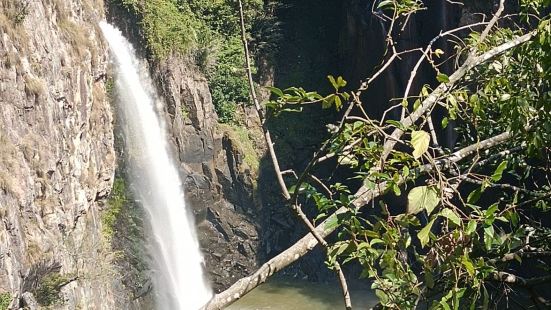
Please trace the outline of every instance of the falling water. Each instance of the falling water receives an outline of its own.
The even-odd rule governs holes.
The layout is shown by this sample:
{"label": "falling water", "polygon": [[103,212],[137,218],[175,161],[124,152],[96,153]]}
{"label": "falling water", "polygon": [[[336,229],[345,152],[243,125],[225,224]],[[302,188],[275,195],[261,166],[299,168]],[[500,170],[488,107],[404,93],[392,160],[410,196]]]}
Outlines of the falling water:
{"label": "falling water", "polygon": [[151,79],[145,71],[140,71],[139,62],[131,45],[122,35],[120,31],[109,24],[101,21],[100,26],[113,54],[116,71],[116,88],[118,103],[120,108],[126,148],[131,180],[136,195],[148,215],[152,235],[151,254],[155,271],[153,282],[158,309],[171,309],[190,310],[199,308],[211,298],[211,292],[204,278],[202,270],[202,258],[194,231],[192,216],[187,213],[180,178],[169,154],[164,125],[157,113],[157,97],[153,89]]}

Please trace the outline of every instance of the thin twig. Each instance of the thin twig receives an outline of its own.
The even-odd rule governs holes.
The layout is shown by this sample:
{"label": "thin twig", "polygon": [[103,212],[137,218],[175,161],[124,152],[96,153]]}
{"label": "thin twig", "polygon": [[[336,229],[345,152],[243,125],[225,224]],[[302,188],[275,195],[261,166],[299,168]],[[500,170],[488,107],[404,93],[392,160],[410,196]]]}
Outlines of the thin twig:
{"label": "thin twig", "polygon": [[[246,37],[245,23],[243,11],[242,1],[239,0],[239,9],[241,32],[241,36],[245,54],[246,68],[247,75],[250,91],[251,98],[256,109],[262,125],[265,139],[278,181],[281,190],[286,200],[291,203],[291,207],[298,217],[301,219],[308,229],[320,244],[329,252],[329,246],[322,236],[317,233],[313,225],[304,213],[298,203],[291,201],[291,196],[284,181],[276,153],[275,152],[269,131],[265,123],[265,119],[264,112],[258,100],[255,89],[252,74],[248,44]],[[345,306],[347,310],[351,310],[352,308],[351,300],[346,279],[338,261],[335,261],[333,267],[339,279],[343,293],[343,297],[345,302]],[[299,186],[295,192],[299,193]]]}

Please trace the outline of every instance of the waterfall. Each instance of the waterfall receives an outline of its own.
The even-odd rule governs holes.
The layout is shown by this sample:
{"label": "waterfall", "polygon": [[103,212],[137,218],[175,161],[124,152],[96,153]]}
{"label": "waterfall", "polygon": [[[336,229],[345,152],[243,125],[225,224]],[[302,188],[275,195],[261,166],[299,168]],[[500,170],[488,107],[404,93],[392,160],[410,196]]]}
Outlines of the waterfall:
{"label": "waterfall", "polygon": [[165,126],[161,118],[157,114],[159,101],[155,93],[152,81],[146,70],[142,70],[132,46],[123,36],[119,30],[102,21],[100,27],[110,47],[114,60],[116,75],[115,86],[125,142],[125,150],[130,170],[130,181],[136,197],[147,212],[151,234],[150,253],[154,270],[153,281],[157,309],[174,309],[187,310],[198,309],[210,299],[211,291],[205,280],[202,267],[203,261],[194,229],[193,216],[187,212],[181,181],[177,170],[169,154]]}

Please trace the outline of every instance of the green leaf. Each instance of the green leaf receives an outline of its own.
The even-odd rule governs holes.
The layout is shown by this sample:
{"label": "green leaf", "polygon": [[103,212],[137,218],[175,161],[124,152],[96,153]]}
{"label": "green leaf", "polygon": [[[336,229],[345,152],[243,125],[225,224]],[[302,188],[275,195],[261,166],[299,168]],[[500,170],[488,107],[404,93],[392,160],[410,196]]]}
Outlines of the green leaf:
{"label": "green leaf", "polygon": [[477,222],[474,220],[470,220],[467,226],[467,228],[465,232],[468,235],[470,235],[476,231],[477,226]]}
{"label": "green leaf", "polygon": [[336,80],[335,79],[332,75],[328,75],[327,77],[330,82],[335,89],[336,90],[338,90],[339,87]]}
{"label": "green leaf", "polygon": [[485,217],[488,218],[494,217],[495,212],[499,210],[499,206],[498,203],[494,203],[489,207],[488,208],[485,212]]}
{"label": "green leaf", "polygon": [[376,288],[375,293],[376,295],[379,300],[382,304],[386,304],[388,302],[389,298],[387,294],[384,291],[377,289]]}
{"label": "green leaf", "polygon": [[439,57],[444,54],[444,51],[440,49],[437,49],[432,52],[436,55],[435,56]]}
{"label": "green leaf", "polygon": [[474,276],[475,272],[475,269],[473,264],[469,258],[467,257],[469,256],[463,256],[461,260],[461,262],[465,267],[470,276]]}
{"label": "green leaf", "polygon": [[425,131],[421,130],[419,131],[413,131],[411,134],[411,142],[414,149],[413,152],[413,157],[416,159],[420,158],[428,149],[430,141],[430,134]]}
{"label": "green leaf", "polygon": [[344,251],[348,249],[349,245],[349,243],[343,242],[338,248],[335,254],[337,256],[341,255]]}
{"label": "green leaf", "polygon": [[502,94],[500,97],[500,101],[506,101],[510,99],[511,97],[511,95],[509,94]]}
{"label": "green leaf", "polygon": [[357,166],[358,165],[358,161],[354,155],[350,153],[346,154],[340,155],[338,157],[338,162],[343,165]]}
{"label": "green leaf", "polygon": [[384,241],[380,239],[376,238],[372,239],[369,243],[369,244],[372,248],[374,245],[384,243]]}
{"label": "green leaf", "polygon": [[386,0],[382,1],[378,4],[377,9],[383,9],[393,4],[393,1],[391,0]]}
{"label": "green leaf", "polygon": [[338,217],[335,215],[333,215],[326,219],[324,226],[326,230],[331,230],[339,226]]}
{"label": "green leaf", "polygon": [[469,204],[475,204],[479,199],[481,195],[482,191],[482,189],[480,188],[478,188],[474,190],[468,195],[467,202]]}
{"label": "green leaf", "polygon": [[393,183],[392,185],[392,189],[394,193],[396,196],[400,196],[401,195],[401,191],[398,185],[399,184]]}
{"label": "green leaf", "polygon": [[402,169],[402,175],[405,179],[406,178],[410,175],[410,170],[408,166],[404,166]]}
{"label": "green leaf", "polygon": [[437,80],[441,83],[447,83],[449,82],[449,78],[446,74],[440,73],[438,74],[437,75]]}
{"label": "green leaf", "polygon": [[288,190],[289,194],[293,195],[294,194],[296,189],[296,185],[292,185],[292,186],[288,188]]}
{"label": "green leaf", "polygon": [[492,176],[491,177],[492,181],[496,182],[500,180],[501,180],[503,172],[507,168],[508,162],[506,161],[504,161],[500,163],[500,164],[496,169]]}
{"label": "green leaf", "polygon": [[342,102],[340,97],[337,95],[336,94],[334,98],[335,107],[337,110],[341,110],[340,109],[342,105]]}
{"label": "green leaf", "polygon": [[410,225],[415,226],[420,226],[420,222],[418,218],[416,216],[409,214],[399,214],[395,219],[396,222],[400,225],[404,227],[409,227]]}
{"label": "green leaf", "polygon": [[420,241],[422,247],[425,247],[429,241],[431,229],[434,223],[435,219],[433,219],[419,232],[417,236]]}
{"label": "green leaf", "polygon": [[331,106],[335,100],[336,95],[334,94],[332,94],[330,95],[322,101],[322,109],[326,109],[331,107]]}
{"label": "green leaf", "polygon": [[482,309],[487,310],[485,309],[489,309],[489,305],[490,299],[489,294],[485,286],[482,286],[483,292],[483,298],[482,305]]}
{"label": "green leaf", "polygon": [[420,186],[412,189],[408,194],[408,205],[407,210],[408,214],[416,214],[423,210],[427,210],[429,216],[440,201],[438,193],[435,187],[424,186]]}
{"label": "green leaf", "polygon": [[427,97],[429,96],[429,92],[427,88],[427,85],[424,85],[421,90],[421,92],[422,96]]}
{"label": "green leaf", "polygon": [[268,89],[274,94],[278,96],[278,97],[282,97],[284,94],[282,90],[278,88],[274,87],[265,87]]}
{"label": "green leaf", "polygon": [[447,310],[451,310],[450,306],[446,303],[448,302],[442,301],[439,302],[442,307],[442,309]]}
{"label": "green leaf", "polygon": [[347,81],[345,80],[340,76],[338,77],[336,82],[340,89],[340,87],[343,87],[347,85]]}
{"label": "green leaf", "polygon": [[442,128],[446,128],[449,122],[448,118],[446,117],[444,117],[441,122],[442,126]]}
{"label": "green leaf", "polygon": [[413,105],[413,109],[414,111],[418,109],[421,104],[421,100],[419,99],[415,100],[415,101]]}
{"label": "green leaf", "polygon": [[430,269],[426,268],[425,267],[424,274],[425,285],[430,289],[434,287],[434,280],[433,275]]}
{"label": "green leaf", "polygon": [[461,224],[461,221],[458,215],[452,210],[448,208],[444,208],[440,213],[440,214],[448,219],[453,223],[458,226]]}
{"label": "green leaf", "polygon": [[388,120],[385,122],[396,127],[397,128],[402,129],[400,130],[405,130],[405,126],[400,122],[395,120]]}
{"label": "green leaf", "polygon": [[484,228],[484,242],[486,249],[486,250],[490,250],[493,243],[495,233],[494,228],[493,226],[489,226]]}

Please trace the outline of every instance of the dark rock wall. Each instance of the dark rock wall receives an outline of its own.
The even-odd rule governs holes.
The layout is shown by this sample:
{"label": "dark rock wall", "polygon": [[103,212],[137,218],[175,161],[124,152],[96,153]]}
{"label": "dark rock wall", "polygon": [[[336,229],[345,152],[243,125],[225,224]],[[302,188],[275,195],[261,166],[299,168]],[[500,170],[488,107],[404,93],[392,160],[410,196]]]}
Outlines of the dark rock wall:
{"label": "dark rock wall", "polygon": [[260,215],[260,203],[256,195],[256,169],[247,165],[239,142],[227,127],[219,126],[207,81],[205,77],[188,57],[172,55],[163,60],[151,59],[144,44],[139,25],[139,19],[115,4],[111,2],[108,6],[108,19],[123,31],[134,44],[137,50],[149,64],[149,68],[165,107],[165,118],[174,155],[179,161],[187,201],[191,205],[197,225],[199,241],[203,251],[206,265],[205,269],[215,291],[222,290],[238,279],[254,271],[259,262],[258,252],[259,242],[257,219]]}
{"label": "dark rock wall", "polygon": [[[349,0],[344,2],[343,19],[340,37],[340,58],[345,77],[351,81],[356,88],[361,81],[374,74],[382,65],[384,60],[388,59],[390,52],[385,49],[386,36],[390,30],[390,23],[383,20],[372,1],[364,0]],[[407,24],[395,23],[393,34],[397,51],[404,51],[426,46],[433,38],[443,31],[456,27],[459,23],[463,6],[439,0],[429,0],[424,2],[428,9],[418,12],[410,17]],[[376,80],[367,95],[362,98],[367,112],[376,117],[382,116],[383,112],[391,106],[389,100],[402,96],[411,72],[421,54],[418,50],[404,55],[394,62],[386,73]],[[418,94],[422,85],[433,83],[436,72],[425,63],[418,71],[418,77],[412,86],[411,95]],[[445,51],[445,58],[453,52],[444,40],[440,40],[434,47]],[[449,59],[440,69],[444,72],[450,72],[453,68],[453,59]],[[399,119],[399,115],[395,113],[390,115]],[[398,31],[404,27],[404,32]]]}
{"label": "dark rock wall", "polygon": [[256,176],[253,170],[246,166],[243,153],[234,137],[227,132],[220,130],[206,79],[190,62],[178,57],[172,57],[155,65],[153,71],[154,80],[158,80],[166,103],[167,111],[166,116],[183,172],[186,197],[193,209],[198,227],[198,235],[206,262],[206,269],[215,289],[219,290],[228,286],[238,279],[254,271],[258,263],[258,233],[257,218],[259,214],[259,204],[254,198]]}

